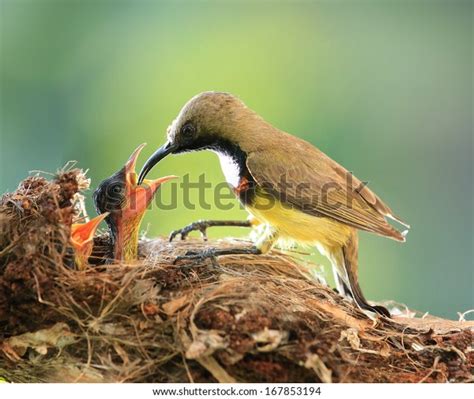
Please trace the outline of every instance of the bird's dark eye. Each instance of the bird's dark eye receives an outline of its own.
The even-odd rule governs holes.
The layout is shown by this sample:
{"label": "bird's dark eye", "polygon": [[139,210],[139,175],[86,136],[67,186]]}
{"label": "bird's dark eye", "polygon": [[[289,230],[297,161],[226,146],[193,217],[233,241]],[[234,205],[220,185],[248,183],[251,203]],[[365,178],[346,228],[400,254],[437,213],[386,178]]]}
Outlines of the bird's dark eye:
{"label": "bird's dark eye", "polygon": [[125,185],[120,182],[111,181],[111,179],[107,179],[95,190],[94,195],[94,201],[97,209],[99,213],[108,212],[112,212],[121,209],[121,206],[125,200]]}
{"label": "bird's dark eye", "polygon": [[196,131],[196,129],[194,125],[190,123],[186,123],[181,129],[181,134],[188,137],[194,135],[194,134]]}
{"label": "bird's dark eye", "polygon": [[122,194],[124,189],[124,188],[123,184],[117,183],[112,185],[111,185],[110,189],[112,194]]}
{"label": "bird's dark eye", "polygon": [[124,184],[120,183],[113,183],[107,188],[106,197],[107,207],[107,211],[112,211],[120,208],[122,204],[125,200],[125,188]]}

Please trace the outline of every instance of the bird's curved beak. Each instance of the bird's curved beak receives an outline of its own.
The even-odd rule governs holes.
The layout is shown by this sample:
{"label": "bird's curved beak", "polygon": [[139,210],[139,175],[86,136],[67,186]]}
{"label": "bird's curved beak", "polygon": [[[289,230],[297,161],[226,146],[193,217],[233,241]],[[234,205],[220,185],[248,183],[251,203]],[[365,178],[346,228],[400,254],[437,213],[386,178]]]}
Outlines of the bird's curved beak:
{"label": "bird's curved beak", "polygon": [[143,182],[146,176],[149,172],[157,163],[170,154],[176,149],[176,145],[168,141],[157,150],[146,162],[142,168],[139,175],[138,180],[139,186]]}

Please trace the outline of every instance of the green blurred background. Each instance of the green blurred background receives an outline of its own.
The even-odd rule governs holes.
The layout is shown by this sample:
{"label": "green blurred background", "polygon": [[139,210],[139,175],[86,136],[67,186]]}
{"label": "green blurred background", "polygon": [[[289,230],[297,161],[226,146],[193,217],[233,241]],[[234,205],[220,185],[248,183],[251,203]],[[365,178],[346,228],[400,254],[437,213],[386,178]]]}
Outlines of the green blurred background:
{"label": "green blurred background", "polygon": [[[119,1],[1,1],[1,111],[0,192],[11,191],[30,170],[54,171],[73,158],[88,171],[94,186],[121,166],[138,143],[148,142],[138,166],[163,142],[166,128],[189,97],[206,90],[229,91],[241,97],[248,105],[277,127],[309,140],[362,179],[370,180],[370,185],[412,228],[405,245],[362,232],[360,261],[362,285],[369,299],[394,299],[416,309],[457,319],[457,313],[473,308],[473,256],[472,37],[472,1],[197,2]],[[151,235],[162,234],[200,218],[244,218],[247,214],[236,206],[233,211],[185,210],[180,199],[175,210],[149,210],[144,226]],[[168,158],[150,175],[189,174],[193,180],[203,172],[215,184],[223,180],[216,156],[210,152]],[[240,235],[242,230],[214,229],[210,235]],[[164,197],[169,194],[169,186],[163,188]]]}

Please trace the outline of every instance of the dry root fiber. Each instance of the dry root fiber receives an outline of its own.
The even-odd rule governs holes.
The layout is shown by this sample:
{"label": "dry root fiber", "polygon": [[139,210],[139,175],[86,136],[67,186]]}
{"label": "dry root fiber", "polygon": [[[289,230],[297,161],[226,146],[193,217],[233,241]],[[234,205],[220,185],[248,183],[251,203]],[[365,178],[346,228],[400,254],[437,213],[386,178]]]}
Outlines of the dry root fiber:
{"label": "dry root fiber", "polygon": [[[133,264],[96,265],[84,271],[74,270],[68,241],[71,222],[78,212],[78,192],[86,185],[80,170],[62,171],[50,182],[40,177],[31,177],[23,181],[16,192],[4,195],[0,202],[0,376],[12,382],[329,382],[452,382],[472,381],[474,355],[472,348],[472,322],[457,322],[428,317],[397,316],[393,320],[381,319],[372,320],[328,287],[311,278],[307,265],[277,251],[265,256],[226,256],[214,262],[172,265],[175,257],[190,249],[198,249],[210,245],[222,247],[236,244],[231,239],[207,243],[197,240],[168,243],[165,239],[141,240],[140,259]],[[97,243],[108,244],[104,235]]]}

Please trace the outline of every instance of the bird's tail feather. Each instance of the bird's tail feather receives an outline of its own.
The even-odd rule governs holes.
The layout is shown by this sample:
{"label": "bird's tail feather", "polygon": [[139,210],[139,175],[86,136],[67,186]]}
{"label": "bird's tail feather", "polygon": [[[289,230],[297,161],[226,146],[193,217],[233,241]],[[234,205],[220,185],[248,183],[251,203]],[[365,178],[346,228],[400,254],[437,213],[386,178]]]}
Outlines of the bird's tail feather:
{"label": "bird's tail feather", "polygon": [[410,229],[410,225],[405,222],[398,217],[391,214],[386,214],[385,216],[392,220],[393,220],[399,223],[408,229]]}
{"label": "bird's tail feather", "polygon": [[358,277],[358,243],[357,234],[355,231],[351,238],[342,249],[343,261],[343,266],[346,272],[347,279],[346,281],[349,287],[351,293],[354,300],[361,309],[367,310],[381,314],[387,317],[390,317],[390,312],[385,307],[377,305],[370,305],[364,295],[359,284]]}

